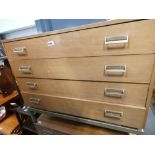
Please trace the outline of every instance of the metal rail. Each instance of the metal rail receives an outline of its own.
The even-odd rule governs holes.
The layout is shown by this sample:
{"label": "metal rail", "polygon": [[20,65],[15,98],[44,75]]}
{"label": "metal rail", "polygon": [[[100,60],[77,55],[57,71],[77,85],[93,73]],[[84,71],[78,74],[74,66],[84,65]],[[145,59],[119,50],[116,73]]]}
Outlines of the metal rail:
{"label": "metal rail", "polygon": [[78,122],[87,124],[96,126],[110,129],[124,132],[135,134],[143,134],[144,130],[143,129],[131,128],[125,126],[121,126],[114,124],[112,124],[100,121],[88,119],[87,118],[83,118],[70,115],[68,115],[60,113],[49,111],[39,109],[31,108],[33,107],[28,107],[29,111],[30,111],[31,117],[34,123],[35,122],[38,120],[36,119],[34,114],[37,113],[43,113],[48,115],[49,116],[54,117],[61,118],[69,120]]}

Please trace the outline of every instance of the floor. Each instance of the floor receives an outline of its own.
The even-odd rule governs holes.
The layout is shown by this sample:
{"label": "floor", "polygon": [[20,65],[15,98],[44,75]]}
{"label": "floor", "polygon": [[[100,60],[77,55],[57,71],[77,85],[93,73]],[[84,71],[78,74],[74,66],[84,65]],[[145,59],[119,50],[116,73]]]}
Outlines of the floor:
{"label": "floor", "polygon": [[147,121],[146,126],[144,130],[144,135],[155,135],[155,116],[150,108],[149,111]]}

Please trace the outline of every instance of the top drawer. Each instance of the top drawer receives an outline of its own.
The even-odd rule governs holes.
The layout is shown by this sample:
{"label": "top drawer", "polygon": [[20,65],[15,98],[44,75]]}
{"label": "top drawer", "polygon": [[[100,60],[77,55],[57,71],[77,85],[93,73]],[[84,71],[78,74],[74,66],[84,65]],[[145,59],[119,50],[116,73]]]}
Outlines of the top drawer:
{"label": "top drawer", "polygon": [[136,54],[153,53],[153,50],[155,50],[155,20],[141,20],[143,21],[132,22],[115,25],[108,26],[89,29],[71,32],[69,32],[36,38],[28,39],[17,41],[8,42],[4,43],[5,48],[8,56],[10,60],[15,59],[24,59],[47,58],[70,57],[96,56],[109,55]]}

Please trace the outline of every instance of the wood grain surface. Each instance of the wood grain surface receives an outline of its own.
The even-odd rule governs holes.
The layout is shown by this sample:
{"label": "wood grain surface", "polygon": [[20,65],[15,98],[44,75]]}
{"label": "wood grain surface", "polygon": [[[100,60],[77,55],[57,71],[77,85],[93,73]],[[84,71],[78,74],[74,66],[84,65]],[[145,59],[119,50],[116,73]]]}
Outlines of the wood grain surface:
{"label": "wood grain surface", "polygon": [[9,101],[18,96],[18,92],[16,91],[13,92],[13,93],[5,97],[2,96],[2,94],[0,94],[0,105],[1,105]]}
{"label": "wood grain surface", "polygon": [[[85,99],[95,101],[107,102],[120,104],[123,105],[131,105],[145,107],[148,89],[148,85],[146,84],[135,84],[117,83],[97,82],[78,81],[58,80],[39,79],[17,78],[18,85],[20,86],[20,90],[25,92],[32,93],[37,93],[46,94],[54,96],[67,97],[81,99]],[[121,97],[113,97],[107,96],[105,95],[105,91],[106,87],[107,89],[112,88],[116,89],[116,91],[120,89],[124,89],[125,94]],[[25,84],[28,82],[33,85],[34,84],[36,84],[36,87],[32,89],[29,85]]]}
{"label": "wood grain surface", "polygon": [[19,124],[15,114],[14,114],[10,116],[1,122],[0,123],[0,133],[4,134],[5,135],[10,135],[12,132]]}
{"label": "wood grain surface", "polygon": [[[136,54],[144,54],[155,53],[155,48],[154,44],[155,36],[155,20],[143,20],[145,21],[132,22],[123,24],[113,25],[109,26],[90,29],[59,34],[56,35],[44,36],[38,38],[34,38],[12,42],[4,43],[4,46],[9,59],[11,60],[20,59],[28,59],[45,58],[49,58],[72,57],[94,56],[113,55]],[[105,37],[121,36],[126,34],[128,37],[128,42],[124,48],[116,48],[110,49],[106,47],[105,43]],[[13,52],[13,48],[25,47],[27,54],[20,56]],[[48,46],[48,41],[54,41],[54,46]]]}
{"label": "wood grain surface", "polygon": [[[24,92],[22,94],[26,105],[32,107],[46,110],[51,111],[63,113],[76,116],[87,118],[95,120],[103,121],[120,125],[122,125],[135,128],[144,128],[144,122],[146,109],[141,107],[129,106],[125,105],[121,105],[105,102],[93,101],[77,99],[70,98],[64,97],[54,97],[50,95],[36,94],[32,94]],[[105,110],[119,111],[117,112],[122,113],[123,113],[123,117],[120,119],[113,118],[109,117],[105,117]],[[40,102],[36,104],[30,102],[30,98],[40,99]]]}
{"label": "wood grain surface", "polygon": [[[39,59],[31,60],[20,60],[11,62],[13,72],[16,77],[24,77],[43,78],[58,79],[79,80],[99,81],[120,82],[142,83],[150,83],[154,60],[154,55],[135,55],[137,56],[131,55],[133,56],[113,56],[95,57],[73,58],[51,59],[47,59],[43,60]],[[126,73],[123,74],[125,75],[119,76],[111,76],[105,75],[105,67],[106,65],[113,66],[125,66],[126,64]],[[20,65],[21,66],[30,66],[31,68],[31,74],[25,74],[19,70]]]}

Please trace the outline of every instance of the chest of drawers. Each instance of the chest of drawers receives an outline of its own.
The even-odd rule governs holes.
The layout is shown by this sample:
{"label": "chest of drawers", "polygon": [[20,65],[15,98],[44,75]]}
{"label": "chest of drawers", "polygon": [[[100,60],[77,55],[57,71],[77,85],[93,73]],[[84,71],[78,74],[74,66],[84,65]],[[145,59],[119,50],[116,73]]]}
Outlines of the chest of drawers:
{"label": "chest of drawers", "polygon": [[155,74],[154,59],[155,61],[155,20],[115,20],[102,23],[93,24],[45,33],[44,34],[17,39],[4,41],[3,44],[10,62],[12,69],[26,105],[36,108],[92,119],[129,127],[141,129],[145,127],[148,109],[151,99]]}

